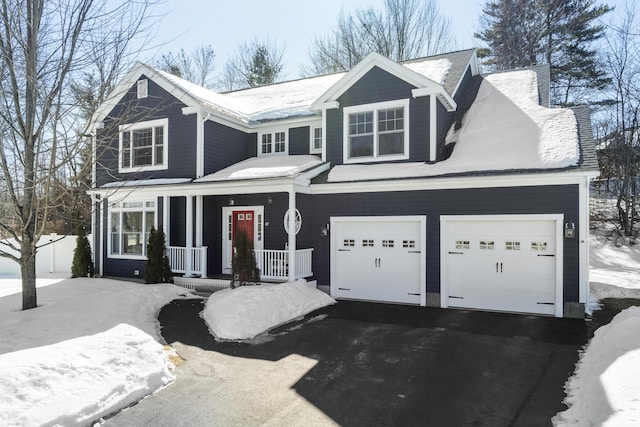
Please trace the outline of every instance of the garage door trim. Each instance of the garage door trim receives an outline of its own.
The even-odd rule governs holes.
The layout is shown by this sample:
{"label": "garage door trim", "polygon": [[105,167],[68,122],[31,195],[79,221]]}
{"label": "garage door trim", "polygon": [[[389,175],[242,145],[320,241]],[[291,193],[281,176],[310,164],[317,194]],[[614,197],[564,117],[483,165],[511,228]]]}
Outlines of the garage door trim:
{"label": "garage door trim", "polygon": [[[426,226],[427,216],[411,215],[401,216],[342,216],[330,217],[330,230],[337,230],[336,224],[342,222],[359,222],[363,223],[370,222],[417,222],[420,226],[420,249],[421,254],[419,279],[420,283],[420,306],[426,306],[426,256],[427,252],[426,231]],[[337,270],[335,256],[338,250],[338,242],[334,233],[331,233],[330,246],[330,281],[331,279],[330,289],[331,295],[338,295],[337,282]]]}
{"label": "garage door trim", "polygon": [[454,222],[472,221],[477,222],[516,222],[539,221],[555,221],[555,227],[556,250],[555,277],[555,290],[554,315],[557,317],[563,317],[563,232],[564,214],[520,214],[518,215],[440,215],[440,254],[441,278],[440,288],[441,307],[445,308],[449,307],[449,295],[447,271],[447,252],[446,237],[448,234],[448,224]]}

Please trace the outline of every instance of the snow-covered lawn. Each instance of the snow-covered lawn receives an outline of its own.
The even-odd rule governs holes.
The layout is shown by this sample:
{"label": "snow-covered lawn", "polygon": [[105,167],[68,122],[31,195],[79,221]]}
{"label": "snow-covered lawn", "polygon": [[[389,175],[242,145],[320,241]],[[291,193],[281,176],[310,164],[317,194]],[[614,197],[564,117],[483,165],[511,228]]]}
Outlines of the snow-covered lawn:
{"label": "snow-covered lawn", "polygon": [[[565,402],[570,408],[558,414],[553,420],[555,426],[636,426],[640,424],[640,307],[631,307],[618,314],[611,323],[598,329],[582,355],[573,376],[569,379],[565,386],[567,396]],[[633,298],[640,299],[640,246],[621,245],[617,247],[600,236],[592,236],[590,243],[590,265],[591,297],[597,300],[605,298]]]}
{"label": "snow-covered lawn", "polygon": [[14,279],[0,279],[0,387],[0,426],[62,425],[66,426],[85,425],[136,402],[172,381],[171,366],[163,350],[157,317],[160,308],[170,301],[188,295],[184,289],[171,285],[144,285],[105,279],[62,279],[58,276],[38,279],[38,308],[21,312],[20,280]]}
{"label": "snow-covered lawn", "polygon": [[[63,279],[49,276],[38,281],[38,309],[21,311],[20,281],[0,278],[0,426],[60,425],[86,425],[102,417],[120,410],[161,388],[172,381],[171,366],[163,349],[157,316],[159,309],[173,299],[191,297],[184,289],[169,285],[144,285],[105,279]],[[640,326],[640,308],[634,307],[622,312],[608,325],[599,329],[581,357],[575,374],[566,384],[568,410],[560,413],[553,420],[555,425],[640,425]],[[336,303],[331,297],[301,282],[287,284],[245,287],[217,292],[210,297],[202,314],[213,335],[221,339],[245,339],[253,337],[323,306]],[[591,242],[592,296],[596,298],[615,297],[640,297],[640,248],[625,246],[613,249],[610,243],[594,238]]]}

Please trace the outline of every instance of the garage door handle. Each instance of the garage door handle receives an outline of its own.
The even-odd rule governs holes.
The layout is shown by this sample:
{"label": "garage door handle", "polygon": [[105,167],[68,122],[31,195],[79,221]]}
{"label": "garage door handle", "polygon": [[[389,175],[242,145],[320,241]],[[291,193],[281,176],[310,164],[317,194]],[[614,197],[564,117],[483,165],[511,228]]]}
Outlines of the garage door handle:
{"label": "garage door handle", "polygon": [[498,267],[498,262],[496,262],[496,273],[498,273],[499,272]]}
{"label": "garage door handle", "polygon": [[462,252],[458,252],[450,251],[447,253],[452,254],[465,254]]}
{"label": "garage door handle", "polygon": [[350,251],[350,249],[338,249],[338,251]]}
{"label": "garage door handle", "polygon": [[502,274],[503,270],[503,263],[500,263],[500,271]]}
{"label": "garage door handle", "polygon": [[536,256],[541,257],[553,257],[556,255],[554,254],[539,254]]}
{"label": "garage door handle", "polygon": [[538,305],[555,305],[555,303],[547,302],[537,302]]}
{"label": "garage door handle", "polygon": [[497,262],[496,265],[496,273],[500,272],[501,274],[503,271],[503,264]]}

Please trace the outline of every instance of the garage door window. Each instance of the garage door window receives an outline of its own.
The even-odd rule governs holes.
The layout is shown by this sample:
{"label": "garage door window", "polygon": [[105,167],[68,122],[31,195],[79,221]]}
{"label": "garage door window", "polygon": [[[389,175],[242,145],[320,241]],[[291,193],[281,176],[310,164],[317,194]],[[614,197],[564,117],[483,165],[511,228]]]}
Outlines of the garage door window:
{"label": "garage door window", "polygon": [[354,247],[355,245],[355,241],[352,239],[344,239],[343,243],[343,247]]}
{"label": "garage door window", "polygon": [[362,246],[365,247],[374,247],[374,242],[375,241],[366,239],[362,241]]}
{"label": "garage door window", "polygon": [[495,242],[493,241],[480,241],[480,249],[483,250],[491,250],[495,249]]}
{"label": "garage door window", "polygon": [[520,242],[516,241],[508,241],[506,242],[505,243],[505,249],[509,251],[510,250],[515,251],[520,250]]}
{"label": "garage door window", "polygon": [[393,248],[394,246],[394,240],[383,240],[382,243],[383,247],[388,248]]}
{"label": "garage door window", "polygon": [[466,250],[470,249],[470,241],[462,240],[457,240],[455,245],[456,249],[460,250],[461,249],[466,249]]}
{"label": "garage door window", "polygon": [[415,244],[416,244],[415,240],[403,240],[403,248],[415,248]]}
{"label": "garage door window", "polygon": [[548,247],[548,246],[547,242],[531,242],[531,250],[534,251],[546,251]]}

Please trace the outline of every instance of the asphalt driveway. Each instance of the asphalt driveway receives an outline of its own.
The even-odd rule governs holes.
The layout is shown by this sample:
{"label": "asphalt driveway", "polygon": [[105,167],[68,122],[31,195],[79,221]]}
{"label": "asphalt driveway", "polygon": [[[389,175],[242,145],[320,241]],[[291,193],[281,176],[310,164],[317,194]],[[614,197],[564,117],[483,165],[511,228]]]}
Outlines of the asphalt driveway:
{"label": "asphalt driveway", "polygon": [[181,426],[243,425],[444,426],[551,426],[551,417],[565,408],[563,385],[573,371],[580,350],[592,334],[594,323],[580,320],[342,301],[311,313],[302,320],[277,328],[261,339],[250,343],[215,342],[199,315],[203,303],[199,300],[173,301],[162,310],[159,317],[164,337],[186,361],[177,367],[175,383],[108,421],[106,425],[120,426],[161,425]]}

